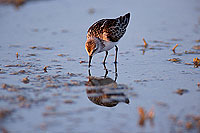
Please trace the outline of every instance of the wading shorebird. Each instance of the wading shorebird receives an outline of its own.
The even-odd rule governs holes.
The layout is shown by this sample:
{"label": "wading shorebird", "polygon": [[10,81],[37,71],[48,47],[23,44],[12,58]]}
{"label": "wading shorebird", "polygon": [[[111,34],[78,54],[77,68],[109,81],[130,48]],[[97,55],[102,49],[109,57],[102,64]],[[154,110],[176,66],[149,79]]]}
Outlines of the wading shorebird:
{"label": "wading shorebird", "polygon": [[117,56],[118,48],[116,44],[125,33],[129,22],[130,17],[130,13],[128,13],[123,16],[121,16],[115,19],[102,19],[93,24],[88,30],[87,35],[87,40],[85,44],[85,47],[87,52],[89,56],[89,63],[88,67],[92,66],[91,65],[91,62],[93,55],[105,51],[106,53],[105,57],[103,61],[103,63],[104,65],[108,54],[108,51],[114,47],[114,45],[116,49],[115,62],[113,63],[117,63]]}

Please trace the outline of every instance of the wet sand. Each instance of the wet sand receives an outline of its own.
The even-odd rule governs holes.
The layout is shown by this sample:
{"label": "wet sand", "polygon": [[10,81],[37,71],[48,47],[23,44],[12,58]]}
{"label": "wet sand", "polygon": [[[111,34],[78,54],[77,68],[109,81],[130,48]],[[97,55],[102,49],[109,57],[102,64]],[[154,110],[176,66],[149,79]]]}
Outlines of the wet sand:
{"label": "wet sand", "polygon": [[[131,132],[193,132],[195,133],[200,131],[200,89],[199,66],[193,63],[193,58],[200,58],[199,54],[200,36],[200,0],[195,0],[189,1],[185,0],[167,1],[152,0],[128,1],[124,2],[120,1],[76,1],[72,1],[58,0],[60,1],[27,0],[21,5],[9,4],[1,3],[0,8],[0,103],[0,131],[15,133],[19,132],[23,133],[30,132],[55,132],[86,133],[93,132],[100,133],[104,132],[109,133],[120,132],[124,133]],[[131,12],[131,19],[126,33],[118,44],[119,49],[118,62],[116,67],[114,64],[114,49],[110,51],[106,64],[107,72],[102,63],[105,53],[94,55],[91,70],[88,72],[88,56],[85,50],[84,45],[86,38],[87,29],[96,21],[103,18],[115,18],[128,12]],[[178,44],[174,51],[171,50]],[[143,37],[147,44],[144,44]]]}

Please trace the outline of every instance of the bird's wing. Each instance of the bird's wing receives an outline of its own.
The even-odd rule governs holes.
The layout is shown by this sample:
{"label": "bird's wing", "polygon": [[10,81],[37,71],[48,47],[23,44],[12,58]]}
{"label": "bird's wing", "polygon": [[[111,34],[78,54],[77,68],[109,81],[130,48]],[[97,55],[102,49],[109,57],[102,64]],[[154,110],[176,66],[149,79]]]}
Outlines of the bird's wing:
{"label": "bird's wing", "polygon": [[126,15],[118,17],[119,18],[113,19],[103,19],[98,21],[91,26],[88,30],[87,38],[91,37],[95,37],[99,38],[103,40],[109,41],[116,42],[123,36],[126,31],[126,28],[128,25],[130,17],[130,13],[127,13]]}
{"label": "bird's wing", "polygon": [[102,40],[103,32],[102,25],[105,23],[106,19],[101,19],[103,20],[100,20],[95,23],[88,29],[87,38],[92,37],[101,38]]}
{"label": "bird's wing", "polygon": [[109,19],[105,22],[103,30],[103,39],[105,40],[109,40],[113,42],[117,42],[125,33],[126,32],[126,28],[128,25],[130,17],[130,14],[129,13],[123,16],[121,16],[115,19]]}

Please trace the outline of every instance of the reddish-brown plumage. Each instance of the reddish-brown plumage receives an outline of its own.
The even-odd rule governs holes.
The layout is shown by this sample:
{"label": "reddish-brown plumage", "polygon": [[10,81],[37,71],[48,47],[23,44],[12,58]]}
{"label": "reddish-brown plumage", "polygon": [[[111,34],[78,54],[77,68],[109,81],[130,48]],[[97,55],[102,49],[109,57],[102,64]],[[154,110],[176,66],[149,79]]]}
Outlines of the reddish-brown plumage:
{"label": "reddish-brown plumage", "polygon": [[[98,21],[91,26],[88,30],[87,38],[94,37],[99,38],[103,40],[108,40],[113,42],[117,42],[124,34],[126,32],[126,28],[128,25],[130,17],[130,13],[127,13],[126,15],[118,17],[119,18],[113,19],[103,19]],[[102,35],[106,35],[106,37],[104,36]]]}
{"label": "reddish-brown plumage", "polygon": [[91,40],[93,41],[88,41],[90,42],[86,43],[85,49],[86,47],[86,51],[87,51],[90,56],[93,50],[94,48],[95,50],[96,44],[94,40]]}

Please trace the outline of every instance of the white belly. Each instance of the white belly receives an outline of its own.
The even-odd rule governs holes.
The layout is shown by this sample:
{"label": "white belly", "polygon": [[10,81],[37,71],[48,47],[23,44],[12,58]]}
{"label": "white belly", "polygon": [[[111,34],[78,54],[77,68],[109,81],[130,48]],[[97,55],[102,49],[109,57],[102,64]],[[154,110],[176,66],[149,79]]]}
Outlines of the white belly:
{"label": "white belly", "polygon": [[115,42],[111,42],[105,41],[104,43],[105,47],[101,50],[101,52],[104,51],[108,51],[114,47],[114,46],[118,44]]}

